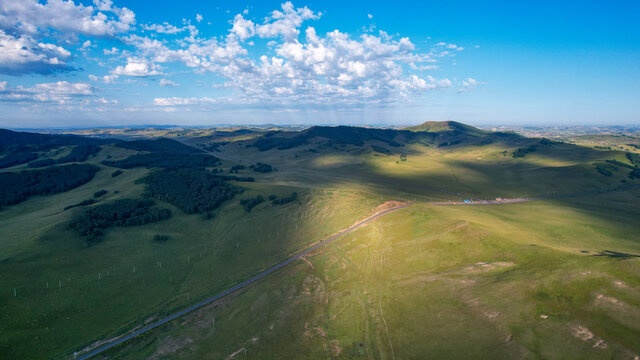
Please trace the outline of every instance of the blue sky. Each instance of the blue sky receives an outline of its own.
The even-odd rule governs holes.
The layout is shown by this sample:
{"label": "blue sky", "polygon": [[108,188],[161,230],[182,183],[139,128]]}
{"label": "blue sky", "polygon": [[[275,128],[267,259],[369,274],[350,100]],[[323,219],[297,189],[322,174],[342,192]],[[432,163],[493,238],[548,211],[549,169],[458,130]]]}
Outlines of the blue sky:
{"label": "blue sky", "polygon": [[352,124],[397,125],[449,119],[479,125],[619,125],[640,123],[640,4],[636,1],[595,1],[533,2],[489,1],[472,4],[461,1],[299,1],[293,2],[271,1],[250,2],[234,1],[188,2],[162,1],[70,1],[0,0],[0,127],[81,127],[156,124],[199,125],[240,124]]}

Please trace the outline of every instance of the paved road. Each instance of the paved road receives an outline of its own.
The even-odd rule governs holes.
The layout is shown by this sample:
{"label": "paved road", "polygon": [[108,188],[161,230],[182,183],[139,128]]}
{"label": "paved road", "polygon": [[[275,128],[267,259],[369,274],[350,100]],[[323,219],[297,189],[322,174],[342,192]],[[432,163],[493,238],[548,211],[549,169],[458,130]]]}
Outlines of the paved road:
{"label": "paved road", "polygon": [[409,205],[404,205],[388,209],[376,214],[329,238],[292,257],[285,261],[270,268],[247,280],[229,289],[203,301],[158,321],[141,329],[112,341],[76,358],[79,360],[84,360],[101,353],[130,339],[149,331],[152,329],[191,312],[211,303],[229,294],[245,287],[255,282],[277,270],[300,258],[324,245],[325,245],[375,219],[397,210],[407,207]]}

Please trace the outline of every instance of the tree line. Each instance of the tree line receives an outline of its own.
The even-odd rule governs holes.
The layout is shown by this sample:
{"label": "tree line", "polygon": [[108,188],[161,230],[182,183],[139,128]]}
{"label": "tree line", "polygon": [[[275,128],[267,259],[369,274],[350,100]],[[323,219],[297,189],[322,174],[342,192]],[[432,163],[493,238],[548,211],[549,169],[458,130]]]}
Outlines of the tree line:
{"label": "tree line", "polygon": [[0,173],[0,205],[13,205],[21,202],[34,195],[43,195],[64,192],[84,184],[91,180],[99,170],[98,167],[88,164],[72,164],[63,166],[55,166],[42,169],[26,171],[6,173]]}
{"label": "tree line", "polygon": [[155,203],[152,199],[139,200],[135,199],[121,199],[110,203],[98,205],[87,210],[69,223],[69,228],[73,229],[85,238],[88,246],[100,241],[105,229],[116,226],[133,226],[156,222],[170,218],[171,214],[170,209],[153,207]]}
{"label": "tree line", "polygon": [[217,166],[220,162],[219,158],[206,154],[169,153],[145,153],[141,154],[136,154],[121,160],[106,160],[101,163],[105,165],[125,169],[129,169],[137,167],[145,167],[149,168],[153,167],[170,168],[184,168],[207,167]]}
{"label": "tree line", "polygon": [[204,213],[215,209],[220,206],[223,202],[232,198],[244,190],[239,187],[226,182],[225,180],[202,169],[163,169],[152,173],[143,179],[143,183],[147,184],[144,196],[168,202],[174,205],[182,210],[186,213]]}

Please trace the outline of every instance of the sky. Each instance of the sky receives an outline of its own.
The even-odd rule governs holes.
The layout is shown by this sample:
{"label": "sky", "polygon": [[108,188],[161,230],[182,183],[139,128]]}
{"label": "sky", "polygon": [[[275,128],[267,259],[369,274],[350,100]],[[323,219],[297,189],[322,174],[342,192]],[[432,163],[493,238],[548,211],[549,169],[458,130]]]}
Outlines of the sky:
{"label": "sky", "polygon": [[214,126],[218,125],[297,124],[408,125],[429,121],[453,120],[480,126],[623,125],[640,125],[640,1],[485,1],[470,4],[466,1],[206,1],[124,1],[0,0],[0,128],[51,128],[159,125]]}

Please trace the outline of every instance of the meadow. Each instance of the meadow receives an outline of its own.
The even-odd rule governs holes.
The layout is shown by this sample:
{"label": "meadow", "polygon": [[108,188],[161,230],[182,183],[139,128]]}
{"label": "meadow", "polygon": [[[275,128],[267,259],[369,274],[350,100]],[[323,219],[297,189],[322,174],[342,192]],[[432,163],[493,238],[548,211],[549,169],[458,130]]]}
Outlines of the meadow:
{"label": "meadow", "polygon": [[[35,197],[0,211],[0,352],[11,358],[65,358],[198,302],[238,283],[372,214],[375,208],[388,200],[411,201],[410,206],[376,220],[258,282],[186,317],[168,323],[107,352],[109,358],[274,358],[399,358],[515,358],[632,358],[640,352],[636,339],[640,337],[640,243],[637,220],[640,216],[640,193],[627,168],[619,167],[609,177],[598,172],[594,164],[613,159],[627,163],[624,152],[562,143],[545,146],[518,159],[511,154],[534,140],[524,138],[509,142],[473,142],[444,146],[416,142],[394,147],[374,141],[359,145],[326,144],[318,140],[291,149],[260,151],[251,145],[254,136],[223,138],[206,133],[207,141],[226,141],[211,153],[221,158],[225,172],[238,163],[247,166],[234,175],[255,177],[256,182],[233,182],[246,190],[216,209],[212,219],[186,214],[168,202],[157,202],[172,213],[171,219],[139,226],[109,228],[101,242],[89,247],[66,224],[84,208],[62,209],[90,198],[99,190],[108,191],[99,202],[141,197],[145,186],[140,180],[154,169],[126,169],[118,176],[101,161],[123,159],[137,152],[112,145],[103,145],[101,153],[87,161],[101,168],[92,181],[65,193]],[[431,202],[520,197],[537,201],[497,205],[435,206]],[[266,201],[247,211],[239,202],[259,195],[283,198],[298,192],[297,200],[280,206]],[[270,164],[278,170],[267,173],[253,172],[248,166],[259,162]],[[204,138],[184,138],[184,143],[202,143]],[[384,146],[389,150],[382,154],[370,145]],[[16,171],[27,167],[20,165],[1,171]],[[153,241],[156,235],[167,237],[164,241]]]}

